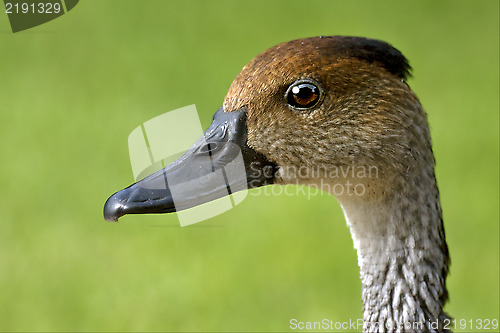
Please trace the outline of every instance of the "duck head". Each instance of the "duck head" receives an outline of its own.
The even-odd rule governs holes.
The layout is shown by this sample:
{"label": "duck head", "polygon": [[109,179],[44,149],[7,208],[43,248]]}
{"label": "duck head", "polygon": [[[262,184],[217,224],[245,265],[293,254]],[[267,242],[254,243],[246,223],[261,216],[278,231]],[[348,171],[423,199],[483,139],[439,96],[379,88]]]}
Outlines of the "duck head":
{"label": "duck head", "polygon": [[[335,195],[341,204],[357,251],[362,283],[364,331],[373,333],[396,323],[418,323],[422,329],[400,329],[396,331],[445,331],[445,324],[449,317],[442,309],[448,297],[445,281],[449,265],[449,255],[445,237],[439,195],[434,172],[434,160],[426,115],[417,98],[406,83],[411,67],[400,52],[385,42],[363,38],[335,36],[303,39],[280,44],[265,51],[253,59],[233,81],[221,108],[215,115],[212,125],[184,156],[165,168],[110,197],[104,207],[105,220],[114,221],[126,214],[171,212],[195,206],[243,189],[273,184],[301,184],[318,187]],[[228,177],[230,166],[240,159],[243,177]],[[423,329],[430,323],[439,323],[438,328]],[[224,181],[215,181],[217,172],[223,176]],[[174,200],[173,187],[180,199]]]}
{"label": "duck head", "polygon": [[[363,186],[363,195],[367,198],[379,197],[386,192],[395,178],[404,177],[416,157],[427,160],[434,158],[425,151],[430,145],[425,113],[419,109],[419,102],[406,83],[410,67],[404,56],[397,50],[385,42],[365,38],[335,36],[300,39],[280,44],[261,53],[242,69],[231,85],[222,106],[214,116],[212,125],[183,157],[163,169],[111,196],[103,207],[105,220],[114,221],[125,214],[166,213],[186,209],[224,196],[239,190],[272,184],[292,184],[321,185],[322,189],[333,192],[335,186],[354,179]],[[222,183],[214,181],[216,172],[235,160],[240,155],[245,169],[244,177]],[[180,200],[174,201],[171,189],[173,185],[181,185]],[[340,198],[352,195],[345,187],[343,193],[333,193]],[[365,168],[363,177],[359,177],[360,168]]]}

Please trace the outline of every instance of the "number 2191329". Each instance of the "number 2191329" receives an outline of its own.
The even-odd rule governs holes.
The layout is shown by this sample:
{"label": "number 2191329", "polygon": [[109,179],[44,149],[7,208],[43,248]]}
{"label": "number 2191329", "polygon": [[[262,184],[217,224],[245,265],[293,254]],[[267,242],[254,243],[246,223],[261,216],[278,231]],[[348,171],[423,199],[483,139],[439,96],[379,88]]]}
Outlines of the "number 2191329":
{"label": "number 2191329", "polygon": [[35,13],[42,14],[51,14],[53,13],[58,14],[61,10],[61,4],[59,3],[10,3],[8,2],[5,4],[6,8],[6,13],[9,14],[30,13],[35,14]]}

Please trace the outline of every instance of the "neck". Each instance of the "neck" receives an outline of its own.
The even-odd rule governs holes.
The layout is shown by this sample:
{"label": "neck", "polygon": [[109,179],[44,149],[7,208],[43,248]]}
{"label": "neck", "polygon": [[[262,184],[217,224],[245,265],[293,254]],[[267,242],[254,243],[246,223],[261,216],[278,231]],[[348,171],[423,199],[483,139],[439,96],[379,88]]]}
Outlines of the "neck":
{"label": "neck", "polygon": [[433,173],[428,181],[400,182],[399,188],[394,189],[382,199],[370,200],[363,198],[342,198],[341,202],[352,236],[358,256],[363,292],[362,296],[364,308],[364,331],[369,332],[379,331],[379,327],[383,325],[383,331],[411,332],[420,331],[443,331],[444,322],[447,317],[442,308],[448,297],[445,283],[449,261],[448,251],[445,239],[438,191]]}

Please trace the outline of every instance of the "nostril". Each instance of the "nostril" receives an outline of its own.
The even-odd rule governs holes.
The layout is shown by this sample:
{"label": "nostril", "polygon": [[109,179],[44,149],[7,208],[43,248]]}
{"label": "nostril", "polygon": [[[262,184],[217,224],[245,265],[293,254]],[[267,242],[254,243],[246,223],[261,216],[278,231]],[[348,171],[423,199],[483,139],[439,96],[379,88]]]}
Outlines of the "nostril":
{"label": "nostril", "polygon": [[213,143],[208,143],[200,148],[200,152],[203,153],[207,153],[211,154],[218,150],[219,146],[217,143],[211,142]]}

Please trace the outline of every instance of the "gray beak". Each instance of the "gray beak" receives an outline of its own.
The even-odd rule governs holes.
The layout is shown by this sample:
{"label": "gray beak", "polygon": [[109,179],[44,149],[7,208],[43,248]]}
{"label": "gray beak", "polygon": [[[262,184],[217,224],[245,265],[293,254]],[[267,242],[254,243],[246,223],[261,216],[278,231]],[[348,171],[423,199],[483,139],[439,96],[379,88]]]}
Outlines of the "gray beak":
{"label": "gray beak", "polygon": [[227,113],[221,108],[214,115],[212,124],[207,130],[183,156],[164,168],[118,192],[109,197],[104,206],[104,218],[108,221],[116,221],[122,216],[128,214],[169,213],[179,211],[200,205],[242,190],[273,184],[276,166],[247,145],[246,110],[242,109]]}

